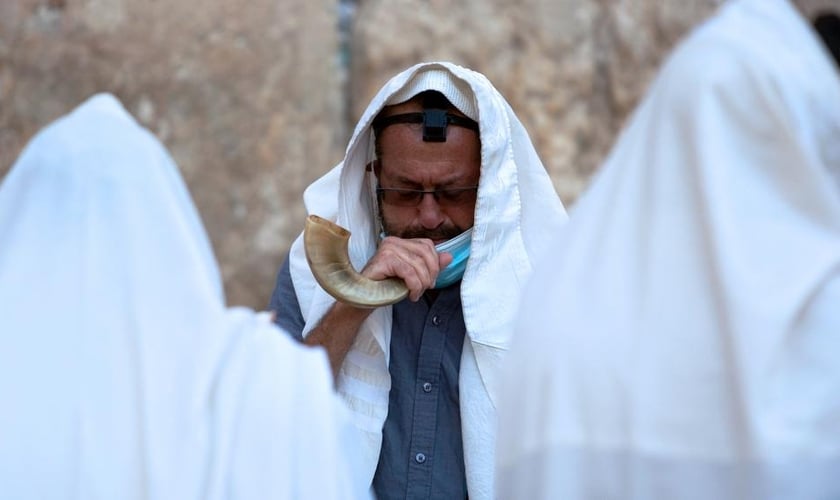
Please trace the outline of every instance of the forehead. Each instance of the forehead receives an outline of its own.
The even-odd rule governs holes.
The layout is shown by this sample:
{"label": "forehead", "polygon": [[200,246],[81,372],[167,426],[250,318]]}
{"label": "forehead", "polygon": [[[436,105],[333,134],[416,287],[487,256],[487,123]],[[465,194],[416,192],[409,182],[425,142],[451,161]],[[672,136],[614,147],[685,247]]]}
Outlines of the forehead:
{"label": "forehead", "polygon": [[[394,124],[383,129],[377,138],[380,166],[382,175],[402,178],[445,182],[450,179],[462,179],[477,180],[481,164],[480,141],[477,132],[463,127],[451,125],[447,126],[447,140],[443,142],[425,142],[422,137],[422,124]],[[422,111],[422,104],[410,101],[389,107],[383,110],[382,116]],[[456,111],[449,111],[455,114],[462,114]]]}

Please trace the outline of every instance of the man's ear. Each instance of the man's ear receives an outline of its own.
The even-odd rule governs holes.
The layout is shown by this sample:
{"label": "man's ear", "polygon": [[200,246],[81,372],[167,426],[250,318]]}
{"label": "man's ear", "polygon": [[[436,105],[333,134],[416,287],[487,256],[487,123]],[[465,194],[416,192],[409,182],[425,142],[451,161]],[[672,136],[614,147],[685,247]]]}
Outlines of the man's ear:
{"label": "man's ear", "polygon": [[381,170],[381,165],[380,160],[376,159],[370,162],[366,165],[366,169],[367,173],[372,171],[377,178],[379,177]]}

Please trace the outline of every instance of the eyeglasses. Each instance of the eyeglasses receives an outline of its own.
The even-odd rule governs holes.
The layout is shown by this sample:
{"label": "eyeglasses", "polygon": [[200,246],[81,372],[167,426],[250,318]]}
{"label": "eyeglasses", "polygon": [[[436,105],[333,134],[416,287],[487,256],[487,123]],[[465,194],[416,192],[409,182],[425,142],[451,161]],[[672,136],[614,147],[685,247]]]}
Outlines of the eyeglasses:
{"label": "eyeglasses", "polygon": [[403,207],[414,207],[420,204],[426,194],[432,195],[438,204],[442,206],[457,206],[475,202],[478,186],[428,190],[421,190],[397,188],[387,188],[377,187],[376,192],[382,202],[389,205]]}

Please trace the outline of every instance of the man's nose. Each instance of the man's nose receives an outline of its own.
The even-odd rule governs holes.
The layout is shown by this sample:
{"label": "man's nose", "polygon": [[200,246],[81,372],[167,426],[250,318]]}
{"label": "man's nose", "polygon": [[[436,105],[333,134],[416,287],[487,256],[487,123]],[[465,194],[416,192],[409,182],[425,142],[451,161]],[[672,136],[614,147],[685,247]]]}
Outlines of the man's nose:
{"label": "man's nose", "polygon": [[435,229],[443,223],[445,218],[440,206],[437,200],[432,192],[426,192],[423,195],[417,208],[419,213],[419,221],[425,229]]}

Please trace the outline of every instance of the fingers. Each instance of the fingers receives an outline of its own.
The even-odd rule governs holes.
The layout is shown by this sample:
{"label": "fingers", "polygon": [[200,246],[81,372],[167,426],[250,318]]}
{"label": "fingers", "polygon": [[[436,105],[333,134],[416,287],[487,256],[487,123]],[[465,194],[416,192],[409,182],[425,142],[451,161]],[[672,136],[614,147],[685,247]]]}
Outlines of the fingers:
{"label": "fingers", "polygon": [[361,273],[370,279],[379,280],[391,277],[396,277],[402,279],[409,290],[409,299],[416,302],[428,288],[432,288],[444,261],[451,261],[451,257],[448,253],[438,254],[434,247],[434,243],[428,239],[403,239],[395,237],[386,237],[381,243],[376,253]]}
{"label": "fingers", "polygon": [[439,269],[443,269],[447,266],[453,261],[453,257],[451,253],[447,252],[443,252],[438,254]]}

